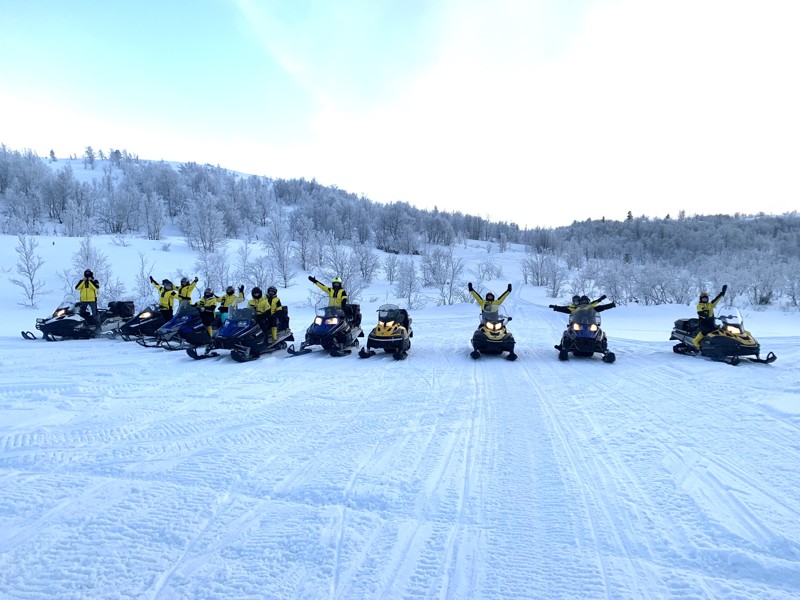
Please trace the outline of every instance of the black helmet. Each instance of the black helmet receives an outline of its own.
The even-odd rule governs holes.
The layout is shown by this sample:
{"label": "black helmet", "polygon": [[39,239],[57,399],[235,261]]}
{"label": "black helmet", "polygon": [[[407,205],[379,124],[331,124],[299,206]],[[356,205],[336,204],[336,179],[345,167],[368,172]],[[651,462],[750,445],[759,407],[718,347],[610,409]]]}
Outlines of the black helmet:
{"label": "black helmet", "polygon": [[206,288],[204,291],[203,296],[207,298],[214,296],[214,293],[212,289],[210,288]]}
{"label": "black helmet", "polygon": [[485,299],[488,301],[491,301],[495,300],[495,296],[493,292],[487,292],[486,295]]}
{"label": "black helmet", "polygon": [[584,305],[589,304],[590,301],[587,295],[582,295],[579,300],[579,304]]}
{"label": "black helmet", "polygon": [[273,295],[277,294],[277,288],[274,286],[270,286],[267,291],[268,296],[269,295]]}
{"label": "black helmet", "polygon": [[578,305],[580,302],[580,296],[578,295],[573,295],[572,298],[572,304],[574,305]]}
{"label": "black helmet", "polygon": [[706,292],[701,292],[700,297],[699,295],[699,299],[702,303],[703,301],[708,302],[709,300],[709,294]]}
{"label": "black helmet", "polygon": [[227,294],[231,295],[235,293],[235,290],[233,286],[228,286],[226,289],[226,294]]}
{"label": "black helmet", "polygon": [[168,291],[173,289],[173,284],[170,280],[166,279],[165,278],[162,282],[163,287]]}
{"label": "black helmet", "polygon": [[262,290],[258,287],[254,287],[251,292],[252,297],[255,298],[261,298],[262,296]]}
{"label": "black helmet", "polygon": [[94,277],[92,270],[88,269],[87,268],[84,272],[84,277],[88,277],[89,278]]}
{"label": "black helmet", "polygon": [[182,277],[180,282],[181,286],[184,286],[189,284],[189,279],[186,277]]}

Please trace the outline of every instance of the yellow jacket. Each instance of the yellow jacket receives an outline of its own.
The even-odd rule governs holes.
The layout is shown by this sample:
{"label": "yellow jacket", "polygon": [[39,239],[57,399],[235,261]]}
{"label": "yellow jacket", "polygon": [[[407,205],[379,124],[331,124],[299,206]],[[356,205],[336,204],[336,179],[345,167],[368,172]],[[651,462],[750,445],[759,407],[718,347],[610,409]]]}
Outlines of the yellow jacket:
{"label": "yellow jacket", "polygon": [[329,298],[328,306],[337,307],[341,307],[343,303],[347,301],[348,296],[344,288],[339,288],[339,290],[335,290],[332,288],[325,285],[318,281],[312,282],[325,292]]}
{"label": "yellow jacket", "polygon": [[241,302],[245,300],[244,294],[240,292],[239,294],[224,294],[221,298],[221,308],[229,308],[233,305]]}
{"label": "yellow jacket", "polygon": [[151,284],[159,291],[159,308],[162,309],[169,310],[173,308],[175,297],[177,296],[177,292],[174,288],[170,290],[166,290],[166,288],[156,282],[151,281]]}
{"label": "yellow jacket", "polygon": [[178,296],[181,301],[186,300],[191,300],[192,293],[194,289],[197,284],[197,281],[193,281],[189,284],[184,286],[178,286]]}
{"label": "yellow jacket", "polygon": [[492,311],[496,309],[506,298],[510,292],[508,289],[502,293],[499,297],[492,301],[488,301],[483,298],[473,288],[470,292],[480,306],[482,311]]}
{"label": "yellow jacket", "polygon": [[98,297],[99,282],[95,279],[88,279],[84,278],[79,281],[75,288],[75,289],[80,291],[80,302],[96,302]]}
{"label": "yellow jacket", "polygon": [[216,308],[216,304],[221,302],[224,299],[221,297],[213,296],[208,298],[204,296],[194,305],[200,310],[205,312],[209,312],[213,313]]}

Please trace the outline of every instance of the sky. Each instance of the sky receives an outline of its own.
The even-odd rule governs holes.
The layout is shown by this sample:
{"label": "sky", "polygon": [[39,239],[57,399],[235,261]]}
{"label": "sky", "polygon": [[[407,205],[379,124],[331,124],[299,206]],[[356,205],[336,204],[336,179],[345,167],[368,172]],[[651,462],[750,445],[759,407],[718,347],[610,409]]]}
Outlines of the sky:
{"label": "sky", "polygon": [[[284,350],[242,365],[221,351],[219,357],[196,362],[185,354],[109,339],[46,342],[34,327],[35,318],[49,316],[61,300],[58,278],[82,239],[41,236],[36,253],[45,261],[38,273],[51,290],[37,309],[20,307],[21,289],[8,284],[0,286],[5,318],[0,323],[0,598],[281,599],[687,600],[794,600],[800,596],[800,444],[800,313],[772,306],[756,311],[742,305],[746,328],[778,359],[770,365],[720,363],[674,353],[668,337],[673,320],[691,313],[687,305],[620,306],[602,313],[602,325],[617,361],[607,365],[597,356],[560,362],[555,349],[567,317],[551,310],[545,289],[523,284],[520,267],[525,248],[515,245],[494,257],[504,277],[479,284],[500,291],[510,280],[514,289],[504,302],[518,358],[514,363],[493,355],[470,359],[470,340],[479,316],[474,302],[436,307],[434,289],[421,289],[424,306],[410,310],[414,335],[407,359],[395,362],[390,355],[330,357],[314,345],[310,354],[290,358]],[[111,236],[96,236],[91,242],[131,290],[143,256],[156,275],[191,271],[197,257],[179,236],[168,238],[170,248],[139,237],[122,246]],[[301,274],[292,286],[278,290],[298,342],[314,315],[308,298],[313,287]],[[361,306],[366,333],[377,324],[377,306],[398,300],[380,275],[364,291]],[[472,243],[455,249],[471,274],[487,256],[484,244]],[[18,237],[2,235],[0,256],[13,256]],[[33,331],[39,339],[23,340],[20,329]]]}
{"label": "sky", "polygon": [[3,0],[0,45],[0,144],[65,157],[86,149],[125,149],[143,159],[209,163],[245,173],[283,178],[304,177],[382,202],[405,201],[422,208],[464,212],[527,226],[554,226],[588,218],[623,219],[629,210],[635,215],[790,212],[800,205],[800,110],[800,86],[797,82],[800,6],[795,0],[672,0],[509,0],[299,1],[148,0],[132,3]]}

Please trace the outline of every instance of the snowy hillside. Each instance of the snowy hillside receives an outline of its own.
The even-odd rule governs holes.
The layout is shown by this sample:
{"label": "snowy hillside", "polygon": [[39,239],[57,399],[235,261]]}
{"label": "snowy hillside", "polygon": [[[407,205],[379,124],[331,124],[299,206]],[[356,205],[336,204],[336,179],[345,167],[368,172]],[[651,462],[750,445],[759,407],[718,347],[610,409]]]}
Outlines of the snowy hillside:
{"label": "snowy hillside", "polygon": [[[116,340],[27,341],[20,335],[62,300],[55,273],[69,266],[80,239],[39,237],[44,277],[53,289],[36,310],[18,306],[20,290],[6,282],[13,274],[15,237],[2,236],[5,317],[0,332],[0,598],[187,598],[368,599],[401,598],[686,599],[796,599],[800,594],[800,316],[796,312],[744,310],[746,327],[779,358],[773,365],[729,365],[673,354],[668,338],[673,319],[693,314],[693,306],[619,307],[602,315],[617,362],[605,365],[598,357],[558,362],[554,348],[564,328],[566,316],[550,311],[544,289],[523,285],[518,268],[520,249],[493,255],[505,277],[482,285],[499,293],[511,281],[515,288],[506,303],[520,359],[469,358],[469,342],[479,314],[473,303],[412,310],[414,337],[408,359],[329,357],[319,352],[291,358],[284,352],[241,365],[226,357],[194,362],[187,355]],[[177,237],[167,253],[161,243],[134,239],[128,248],[95,238],[119,278],[131,287],[141,251],[146,254],[158,279],[191,270],[195,257]],[[298,340],[313,317],[312,286],[301,272],[291,288],[279,290]],[[395,300],[390,284],[376,280],[360,298],[366,330],[375,324],[377,306]],[[484,247],[457,247],[470,267],[486,256]]]}

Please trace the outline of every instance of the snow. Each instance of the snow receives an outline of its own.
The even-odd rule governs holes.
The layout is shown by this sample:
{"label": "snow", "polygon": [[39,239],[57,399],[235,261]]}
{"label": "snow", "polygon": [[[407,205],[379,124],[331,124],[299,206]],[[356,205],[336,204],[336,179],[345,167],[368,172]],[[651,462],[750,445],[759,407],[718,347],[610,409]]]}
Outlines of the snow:
{"label": "snow", "polygon": [[[677,598],[793,599],[800,597],[800,314],[774,307],[761,312],[744,307],[745,326],[779,359],[771,365],[729,365],[673,354],[668,337],[673,319],[693,314],[690,306],[620,307],[602,314],[616,363],[604,364],[598,357],[558,362],[554,348],[567,319],[551,310],[544,289],[523,285],[518,267],[521,249],[493,255],[505,277],[490,284],[498,293],[511,280],[515,288],[506,303],[520,359],[469,358],[469,341],[478,317],[474,303],[412,310],[414,337],[408,359],[341,357],[278,354],[240,365],[226,356],[197,362],[184,354],[116,340],[24,341],[19,330],[34,330],[35,318],[50,314],[62,298],[55,290],[36,310],[20,307],[21,291],[7,282],[1,292],[7,318],[0,327],[0,598],[277,598],[602,599]],[[129,247],[116,246],[107,238],[93,239],[120,278],[132,286],[140,250],[154,262],[156,278],[191,269],[195,258],[176,237],[167,253],[159,242],[132,239]],[[279,291],[299,340],[312,317],[311,286],[302,272],[289,289]],[[80,239],[39,238],[45,280],[69,266]],[[396,300],[387,281],[375,281],[361,297],[365,328],[373,327],[379,304]],[[16,238],[2,236],[3,278],[13,277]],[[457,249],[471,267],[488,255],[478,244]]]}

